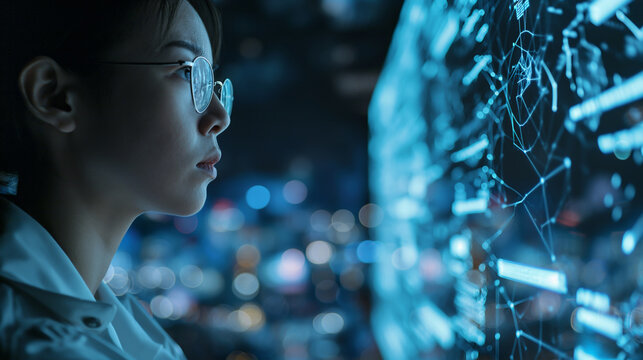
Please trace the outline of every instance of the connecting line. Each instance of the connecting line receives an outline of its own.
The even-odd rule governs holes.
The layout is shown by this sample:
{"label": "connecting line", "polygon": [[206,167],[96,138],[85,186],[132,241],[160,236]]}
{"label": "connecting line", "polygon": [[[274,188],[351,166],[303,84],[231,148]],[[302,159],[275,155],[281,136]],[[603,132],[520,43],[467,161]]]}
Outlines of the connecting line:
{"label": "connecting line", "polygon": [[557,88],[558,86],[551,73],[547,66],[543,61],[542,64],[549,79],[552,87],[552,112],[556,112],[557,110]]}
{"label": "connecting line", "polygon": [[563,50],[565,54],[566,66],[566,77],[571,80],[572,76],[572,65],[571,67],[572,60],[572,55],[571,50],[569,44],[568,38],[564,36],[563,41]]}
{"label": "connecting line", "polygon": [[546,343],[528,334],[521,330],[516,331],[516,337],[519,338],[525,338],[539,345],[548,350],[557,356],[561,358],[568,359],[572,360],[572,358],[570,357],[565,353],[559,350],[553,346]]}
{"label": "connecting line", "polygon": [[552,261],[552,262],[555,261],[556,257],[549,245],[546,241],[542,232],[536,222],[533,216],[526,205],[524,205],[524,207],[532,222],[540,238],[544,245],[546,250],[549,254]]}
{"label": "connecting line", "polygon": [[[534,298],[534,296],[533,296],[520,300],[512,302],[510,302],[513,306],[522,304],[522,303],[533,300]],[[496,308],[500,309],[508,309],[512,307],[508,304],[506,305],[501,305]]]}
{"label": "connecting line", "polygon": [[528,196],[547,181],[567,168],[566,164],[564,164],[559,166],[547,175],[541,178],[538,184],[533,187],[523,196],[521,200],[508,204],[503,204],[501,208],[513,207],[511,206],[516,206],[524,202]]}
{"label": "connecting line", "polygon": [[[515,310],[514,304],[509,298],[504,287],[501,286],[497,291],[496,296],[496,309],[500,309],[498,293],[500,293],[504,299],[504,300],[508,306],[512,316],[514,327],[518,333],[520,331]],[[515,351],[516,345],[518,345],[520,358],[522,359],[522,350],[519,343],[520,341],[519,337],[515,337],[514,342],[511,353],[513,354]],[[498,315],[499,311],[496,311],[496,325],[497,327]]]}
{"label": "connecting line", "polygon": [[643,30],[639,28],[620,10],[619,9],[616,13],[616,17],[629,29],[638,40],[643,40]]}
{"label": "connecting line", "polygon": [[[546,185],[544,181],[542,183],[542,194],[543,198],[545,215],[546,219],[550,219],[549,207],[547,197],[546,189]],[[548,225],[547,229],[548,231],[549,247],[551,250],[554,246],[553,241],[552,227]],[[553,263],[555,260],[555,255],[551,255],[551,259]]]}
{"label": "connecting line", "polygon": [[492,243],[502,234],[507,226],[508,226],[515,215],[515,207],[513,213],[501,226],[494,234],[483,242],[481,246],[482,246],[484,250],[488,251],[491,244]]}

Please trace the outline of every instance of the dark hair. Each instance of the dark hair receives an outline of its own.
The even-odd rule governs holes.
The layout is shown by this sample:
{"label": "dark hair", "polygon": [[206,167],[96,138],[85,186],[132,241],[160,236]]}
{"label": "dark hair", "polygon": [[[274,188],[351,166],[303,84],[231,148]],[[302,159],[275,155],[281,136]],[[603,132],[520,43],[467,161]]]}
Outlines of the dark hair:
{"label": "dark hair", "polygon": [[[89,76],[94,67],[83,66],[83,60],[97,60],[124,38],[136,23],[140,23],[146,15],[153,12],[161,20],[163,35],[168,31],[181,0],[22,0],[9,2],[0,9],[1,36],[0,46],[4,49],[0,66],[0,168],[0,192],[7,184],[8,174],[23,174],[29,171],[29,163],[41,155],[26,125],[28,114],[18,87],[18,76],[23,67],[36,56],[48,56],[55,60],[68,71]],[[221,24],[218,12],[210,0],[186,0],[194,7],[204,24],[211,40],[212,52],[216,63],[220,51],[221,37]]]}

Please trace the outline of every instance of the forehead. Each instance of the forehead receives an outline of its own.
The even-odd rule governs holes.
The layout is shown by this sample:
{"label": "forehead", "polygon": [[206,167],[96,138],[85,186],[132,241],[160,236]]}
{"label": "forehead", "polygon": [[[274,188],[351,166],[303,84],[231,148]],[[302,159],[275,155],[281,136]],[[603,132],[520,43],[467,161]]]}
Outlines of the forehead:
{"label": "forehead", "polygon": [[171,51],[172,46],[164,46],[168,44],[185,43],[193,46],[187,46],[182,48],[190,47],[195,56],[200,55],[206,57],[212,64],[213,58],[211,44],[207,31],[203,22],[196,11],[188,2],[184,0],[180,4],[176,14],[171,23],[169,30],[156,51]]}
{"label": "forehead", "polygon": [[152,10],[143,15],[144,19],[136,29],[132,29],[130,36],[113,49],[110,60],[139,62],[156,61],[175,61],[177,54],[186,54],[182,58],[202,55],[212,62],[212,50],[210,40],[205,26],[196,11],[187,1],[183,0],[179,5],[175,14],[170,20],[169,27],[165,28],[166,22],[157,16],[145,16],[153,12]]}

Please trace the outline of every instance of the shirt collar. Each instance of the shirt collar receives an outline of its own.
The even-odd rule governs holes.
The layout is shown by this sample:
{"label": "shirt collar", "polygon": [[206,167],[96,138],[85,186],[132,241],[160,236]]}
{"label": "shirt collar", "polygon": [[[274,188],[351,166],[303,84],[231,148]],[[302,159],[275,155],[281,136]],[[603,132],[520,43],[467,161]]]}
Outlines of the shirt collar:
{"label": "shirt collar", "polygon": [[0,275],[14,281],[26,284],[43,290],[90,301],[96,300],[72,262],[49,233],[33,218],[23,210],[7,199],[0,197]]}

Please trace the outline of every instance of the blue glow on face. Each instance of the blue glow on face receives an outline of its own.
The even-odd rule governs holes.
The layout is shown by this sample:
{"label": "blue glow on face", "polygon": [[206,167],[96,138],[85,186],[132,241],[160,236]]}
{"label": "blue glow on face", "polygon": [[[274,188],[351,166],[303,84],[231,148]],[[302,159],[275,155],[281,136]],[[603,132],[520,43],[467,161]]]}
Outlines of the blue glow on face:
{"label": "blue glow on face", "polygon": [[266,207],[270,201],[270,194],[269,190],[265,187],[260,185],[256,185],[247,190],[246,197],[246,201],[251,208],[256,209],[262,209]]}

